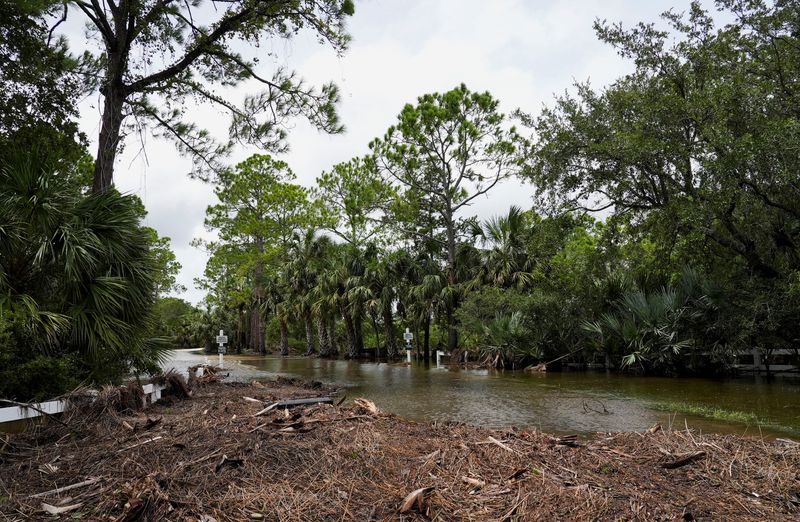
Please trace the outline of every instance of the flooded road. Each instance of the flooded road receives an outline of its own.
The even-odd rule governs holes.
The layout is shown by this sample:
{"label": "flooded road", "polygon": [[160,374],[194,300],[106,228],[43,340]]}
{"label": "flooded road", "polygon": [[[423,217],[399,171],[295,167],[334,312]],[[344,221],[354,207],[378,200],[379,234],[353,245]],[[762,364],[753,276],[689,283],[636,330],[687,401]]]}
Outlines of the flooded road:
{"label": "flooded road", "polygon": [[[431,367],[420,363],[378,363],[294,357],[231,356],[225,356],[225,368],[230,380],[245,381],[274,378],[278,375],[317,380],[344,388],[350,398],[361,396],[371,399],[382,409],[410,419],[450,421],[493,427],[519,426],[557,433],[587,433],[599,431],[641,431],[656,423],[682,428],[686,426],[706,432],[800,437],[800,386],[797,381],[779,380],[768,383],[750,379],[730,379],[726,380],[644,377],[594,372],[569,372],[533,373]],[[673,414],[659,409],[676,402],[756,415],[761,423],[726,422],[693,415]],[[170,361],[164,366],[183,370],[192,365],[204,362],[217,364],[217,356],[182,350],[173,352]]]}

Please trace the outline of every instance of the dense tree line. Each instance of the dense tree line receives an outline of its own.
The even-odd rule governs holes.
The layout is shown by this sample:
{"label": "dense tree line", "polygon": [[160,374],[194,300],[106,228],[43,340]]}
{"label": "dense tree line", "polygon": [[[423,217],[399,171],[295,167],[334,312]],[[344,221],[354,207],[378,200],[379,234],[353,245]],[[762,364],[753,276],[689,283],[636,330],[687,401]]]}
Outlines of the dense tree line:
{"label": "dense tree line", "polygon": [[[572,360],[663,373],[724,372],[744,349],[797,348],[799,218],[797,103],[800,13],[794,3],[719,2],[736,21],[717,29],[710,14],[694,3],[687,15],[664,14],[669,31],[645,23],[630,29],[598,22],[597,36],[634,62],[634,71],[600,90],[582,83],[537,116],[517,111],[515,127],[490,94],[472,92],[463,85],[448,92],[425,95],[403,108],[394,125],[370,144],[371,155],[333,166],[310,190],[292,184],[287,166],[268,156],[255,156],[220,177],[220,205],[209,208],[207,227],[219,231],[220,241],[205,245],[212,254],[204,280],[211,307],[226,317],[237,347],[264,351],[276,342],[281,353],[288,353],[290,335],[302,339],[304,353],[395,356],[403,328],[417,332],[417,346],[426,357],[432,349],[472,349],[496,366],[516,367],[573,353]],[[514,208],[483,223],[468,215],[471,200],[491,193],[497,182],[515,179],[532,182],[538,194],[532,210]],[[262,204],[281,215],[253,217]],[[234,200],[227,196],[234,185],[241,185]]]}
{"label": "dense tree line", "polygon": [[[325,132],[342,132],[335,108],[339,93],[333,83],[315,89],[284,69],[261,75],[255,49],[268,41],[287,41],[306,30],[338,53],[347,49],[345,21],[354,11],[350,0],[229,1],[223,2],[8,0],[0,4],[0,394],[23,399],[57,394],[81,382],[109,382],[133,372],[154,370],[167,345],[211,347],[217,329],[228,330],[234,350],[395,358],[404,328],[414,331],[416,348],[427,358],[435,349],[476,351],[487,364],[509,368],[558,359],[667,374],[723,372],[748,349],[797,351],[800,302],[800,186],[798,182],[798,89],[800,85],[800,13],[795,1],[718,0],[732,22],[720,28],[697,3],[685,14],[665,13],[666,30],[649,23],[629,28],[597,22],[597,36],[632,62],[633,71],[600,90],[580,82],[538,114],[502,114],[497,98],[461,85],[447,92],[426,94],[402,108],[395,123],[370,144],[370,154],[332,166],[308,188],[278,156],[287,149],[287,122],[301,116]],[[199,309],[167,294],[176,289],[177,264],[166,239],[142,225],[143,203],[113,189],[113,166],[125,135],[132,131],[169,137],[196,162],[194,173],[214,185],[218,202],[207,209],[206,224],[217,239],[196,243],[211,254],[201,285],[209,295]],[[498,183],[531,183],[537,193],[531,209],[511,207],[482,222],[469,214],[472,201],[493,196]],[[95,91],[104,97],[96,158],[87,154],[87,141],[75,124],[77,99]],[[192,122],[188,109],[193,102],[217,104],[231,115],[230,138],[220,143]],[[89,25],[89,51],[75,56],[57,30],[62,21],[78,14]],[[264,87],[236,106],[213,89],[248,82]],[[256,143],[263,152],[229,168],[224,159],[235,143]]]}

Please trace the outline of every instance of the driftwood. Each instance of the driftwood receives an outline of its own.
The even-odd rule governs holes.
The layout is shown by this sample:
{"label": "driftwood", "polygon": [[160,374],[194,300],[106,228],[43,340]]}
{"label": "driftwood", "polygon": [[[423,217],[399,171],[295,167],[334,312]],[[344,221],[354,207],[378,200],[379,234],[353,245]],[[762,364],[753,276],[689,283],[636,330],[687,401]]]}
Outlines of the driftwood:
{"label": "driftwood", "polygon": [[41,509],[45,512],[51,515],[57,515],[62,514],[79,508],[84,504],[80,503],[63,506],[54,506],[43,502],[41,505]]}
{"label": "driftwood", "polygon": [[485,486],[486,482],[485,481],[466,476],[462,476],[462,481],[477,488],[481,488]]}
{"label": "driftwood", "polygon": [[68,491],[89,485],[99,482],[102,479],[96,477],[74,484],[50,490],[40,493],[29,496],[28,498],[38,498],[47,496],[53,494],[59,494],[63,492]]}
{"label": "driftwood", "polygon": [[367,411],[371,414],[378,414],[379,410],[375,404],[375,403],[367,399],[363,398],[357,398],[353,401],[355,406],[362,408]]}
{"label": "driftwood", "polygon": [[476,443],[479,444],[492,444],[496,445],[501,448],[512,453],[517,453],[516,451],[501,441],[489,435],[487,439],[484,443]]}

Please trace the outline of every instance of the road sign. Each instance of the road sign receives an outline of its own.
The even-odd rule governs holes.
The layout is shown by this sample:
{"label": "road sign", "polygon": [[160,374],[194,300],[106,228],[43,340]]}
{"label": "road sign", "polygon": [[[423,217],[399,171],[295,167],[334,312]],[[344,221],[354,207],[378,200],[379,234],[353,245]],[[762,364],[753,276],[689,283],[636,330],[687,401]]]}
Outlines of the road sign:
{"label": "road sign", "polygon": [[403,335],[404,340],[408,342],[410,342],[412,339],[413,341],[413,335],[408,328],[406,328],[406,332]]}
{"label": "road sign", "polygon": [[228,341],[228,337],[224,334],[222,329],[219,334],[216,338],[217,343],[221,345],[226,344]]}

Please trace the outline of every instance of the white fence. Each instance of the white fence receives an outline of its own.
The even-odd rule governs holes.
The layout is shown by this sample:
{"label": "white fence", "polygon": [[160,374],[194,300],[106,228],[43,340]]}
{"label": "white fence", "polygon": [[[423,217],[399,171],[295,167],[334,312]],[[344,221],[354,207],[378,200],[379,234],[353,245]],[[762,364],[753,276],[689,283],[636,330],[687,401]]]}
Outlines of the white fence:
{"label": "white fence", "polygon": [[[39,417],[46,414],[56,414],[64,412],[68,407],[68,402],[64,400],[54,400],[26,406],[16,406],[0,408],[0,424]],[[166,386],[154,384],[147,384],[142,387],[144,394],[144,406],[146,406],[160,400],[162,391],[166,388]]]}

